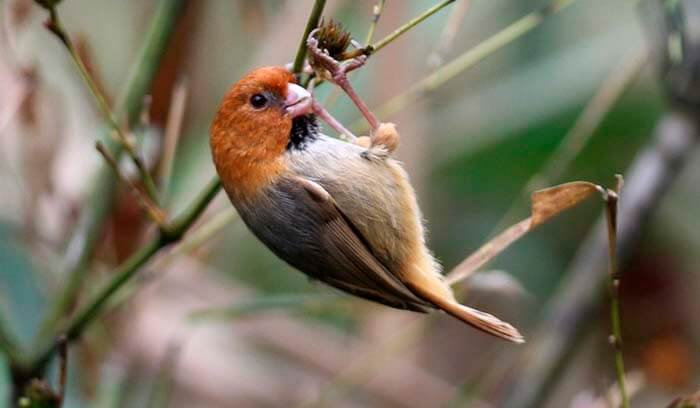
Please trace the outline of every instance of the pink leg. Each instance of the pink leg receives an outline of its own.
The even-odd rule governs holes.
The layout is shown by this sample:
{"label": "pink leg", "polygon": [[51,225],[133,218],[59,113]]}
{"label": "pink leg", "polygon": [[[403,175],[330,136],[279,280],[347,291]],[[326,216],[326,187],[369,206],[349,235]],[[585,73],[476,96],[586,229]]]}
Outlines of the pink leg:
{"label": "pink leg", "polygon": [[347,64],[344,65],[334,59],[325,51],[321,50],[318,46],[318,42],[313,36],[316,32],[312,32],[307,40],[307,44],[309,51],[323,66],[330,74],[334,82],[342,89],[343,89],[369,123],[373,133],[379,126],[379,121],[353,89],[347,77],[347,73],[360,67],[366,62],[366,56],[362,55],[353,59]]}
{"label": "pink leg", "polygon": [[346,128],[336,119],[324,108],[320,104],[314,100],[312,103],[312,109],[315,114],[325,122],[332,128],[341,134],[346,139],[351,142],[354,142],[357,138],[351,131]]}

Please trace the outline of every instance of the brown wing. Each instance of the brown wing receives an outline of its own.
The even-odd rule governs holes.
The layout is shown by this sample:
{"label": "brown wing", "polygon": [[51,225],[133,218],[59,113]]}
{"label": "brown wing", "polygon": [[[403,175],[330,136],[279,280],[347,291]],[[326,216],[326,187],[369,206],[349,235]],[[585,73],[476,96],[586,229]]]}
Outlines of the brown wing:
{"label": "brown wing", "polygon": [[321,224],[318,231],[318,244],[335,263],[327,272],[319,274],[318,278],[333,286],[358,296],[394,307],[424,312],[433,305],[417,297],[372,254],[371,246],[349,219],[343,213],[331,196],[323,187],[308,179],[298,177],[291,180],[299,189],[309,196],[307,205],[312,206]]}

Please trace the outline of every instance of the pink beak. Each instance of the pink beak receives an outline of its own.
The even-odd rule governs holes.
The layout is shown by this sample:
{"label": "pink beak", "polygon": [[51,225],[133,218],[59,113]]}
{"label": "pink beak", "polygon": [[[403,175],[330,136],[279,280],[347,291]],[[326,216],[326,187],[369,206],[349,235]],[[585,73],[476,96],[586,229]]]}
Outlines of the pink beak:
{"label": "pink beak", "polygon": [[289,83],[287,87],[287,94],[284,107],[287,114],[293,118],[305,115],[312,113],[313,100],[311,95],[305,88],[293,83]]}

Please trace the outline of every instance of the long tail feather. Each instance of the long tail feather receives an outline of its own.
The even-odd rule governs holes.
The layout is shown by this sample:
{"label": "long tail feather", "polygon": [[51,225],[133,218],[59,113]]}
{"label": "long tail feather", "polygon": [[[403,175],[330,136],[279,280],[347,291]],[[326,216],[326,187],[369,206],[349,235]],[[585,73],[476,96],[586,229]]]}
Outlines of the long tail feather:
{"label": "long tail feather", "polygon": [[518,330],[511,325],[490,314],[460,304],[450,299],[446,299],[426,289],[407,282],[407,285],[413,293],[454,317],[468,324],[477,329],[497,337],[516,343],[525,343],[524,338]]}

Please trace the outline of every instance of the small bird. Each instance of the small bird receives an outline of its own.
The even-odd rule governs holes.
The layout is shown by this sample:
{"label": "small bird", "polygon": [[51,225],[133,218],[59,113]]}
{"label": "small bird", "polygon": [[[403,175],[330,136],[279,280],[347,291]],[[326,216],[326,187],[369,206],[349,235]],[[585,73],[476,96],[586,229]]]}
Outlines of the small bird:
{"label": "small bird", "polygon": [[420,312],[439,309],[478,329],[498,337],[518,343],[524,342],[522,335],[512,326],[491,315],[457,303],[449,286],[442,279],[440,265],[426,246],[424,225],[414,192],[404,168],[390,156],[400,138],[393,124],[383,122],[373,133],[370,146],[359,138],[357,143],[343,141],[320,134],[310,92],[295,83],[294,75],[282,67],[262,67],[250,72],[234,84],[225,96],[211,126],[210,139],[213,160],[225,190],[246,225],[270,250],[293,267],[315,279],[354,295],[396,308]]}

